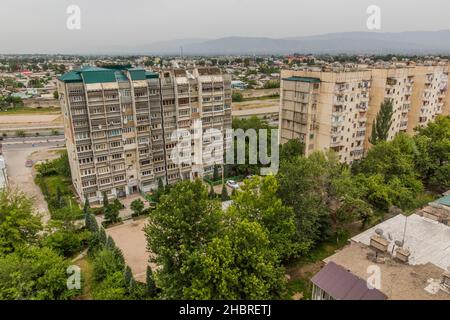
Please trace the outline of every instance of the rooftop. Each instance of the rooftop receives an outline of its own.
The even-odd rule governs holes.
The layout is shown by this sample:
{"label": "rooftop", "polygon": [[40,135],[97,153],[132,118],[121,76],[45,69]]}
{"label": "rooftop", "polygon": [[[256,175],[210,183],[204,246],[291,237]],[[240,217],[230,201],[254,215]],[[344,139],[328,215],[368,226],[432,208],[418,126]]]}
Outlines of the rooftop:
{"label": "rooftop", "polygon": [[450,266],[450,226],[445,225],[436,221],[414,214],[407,216],[399,214],[352,238],[352,241],[361,243],[366,245],[370,245],[370,239],[375,233],[375,229],[382,229],[384,235],[390,242],[388,248],[388,252],[393,250],[395,240],[402,240],[404,234],[404,243],[403,247],[410,251],[409,264],[414,265],[425,264],[430,262],[444,270]]}
{"label": "rooftop", "polygon": [[58,78],[59,80],[67,83],[74,82],[84,82],[85,84],[104,83],[128,81],[127,72],[129,73],[130,77],[132,81],[150,79],[159,77],[159,74],[157,73],[147,71],[141,68],[120,68],[116,66],[112,66],[111,68],[101,68],[93,66],[88,66],[75,70],[71,71],[62,75]]}
{"label": "rooftop", "polygon": [[[366,279],[372,274],[368,272],[368,267],[376,265],[380,269],[381,285],[379,289],[390,299],[399,300],[409,299],[428,300],[450,300],[450,292],[444,290],[440,284],[442,276],[450,265],[450,227],[436,221],[414,214],[408,217],[400,214],[352,238],[351,243],[333,255],[323,260],[327,263],[333,262],[341,266],[357,276]],[[383,236],[389,243],[387,253],[375,255],[375,251],[370,246],[370,239],[375,233],[376,228],[383,230]],[[404,243],[403,248],[408,249],[410,253],[408,263],[403,263],[391,256],[397,247],[394,240],[402,240],[404,234]]]}
{"label": "rooftop", "polygon": [[387,296],[375,288],[369,289],[366,281],[356,276],[344,268],[331,261],[319,272],[311,279],[314,284],[329,294],[336,300],[387,300]]}
{"label": "rooftop", "polygon": [[310,77],[290,76],[292,77],[283,78],[283,80],[288,81],[297,81],[302,82],[315,83],[319,83],[322,81],[318,78]]}

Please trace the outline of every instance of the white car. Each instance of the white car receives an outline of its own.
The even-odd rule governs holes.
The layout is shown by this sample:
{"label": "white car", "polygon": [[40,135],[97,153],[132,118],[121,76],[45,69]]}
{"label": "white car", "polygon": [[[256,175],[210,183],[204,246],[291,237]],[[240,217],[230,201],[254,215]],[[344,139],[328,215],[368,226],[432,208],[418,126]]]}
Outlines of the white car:
{"label": "white car", "polygon": [[235,189],[239,189],[239,187],[238,183],[233,180],[228,180],[226,183],[230,188]]}

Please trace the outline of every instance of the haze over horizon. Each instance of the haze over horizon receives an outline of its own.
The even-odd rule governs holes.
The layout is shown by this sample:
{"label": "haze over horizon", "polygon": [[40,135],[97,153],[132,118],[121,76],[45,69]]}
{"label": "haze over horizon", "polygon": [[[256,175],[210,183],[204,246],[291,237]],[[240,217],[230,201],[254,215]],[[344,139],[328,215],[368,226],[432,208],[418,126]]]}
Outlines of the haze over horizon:
{"label": "haze over horizon", "polygon": [[[160,41],[170,41],[178,39],[218,39],[226,37],[264,37],[278,39],[328,34],[338,32],[371,32],[366,27],[367,14],[366,10],[369,5],[378,5],[381,9],[381,32],[430,31],[450,29],[450,22],[447,14],[450,10],[450,2],[443,0],[430,0],[426,2],[415,0],[398,0],[394,2],[386,0],[349,0],[341,1],[319,0],[312,2],[293,0],[280,0],[276,2],[268,0],[231,0],[227,1],[207,0],[149,0],[98,0],[94,1],[80,0],[3,0],[0,15],[0,37],[2,41],[0,53],[92,53],[147,46]],[[66,26],[68,15],[65,11],[69,5],[78,5],[81,10],[81,30],[69,30]]]}

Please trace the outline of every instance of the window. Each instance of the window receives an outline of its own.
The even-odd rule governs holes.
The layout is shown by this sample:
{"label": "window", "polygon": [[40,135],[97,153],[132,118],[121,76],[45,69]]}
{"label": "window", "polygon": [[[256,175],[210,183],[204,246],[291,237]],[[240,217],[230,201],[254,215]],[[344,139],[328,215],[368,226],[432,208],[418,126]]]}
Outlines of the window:
{"label": "window", "polygon": [[101,157],[97,157],[97,162],[103,162],[107,161],[107,156],[99,156]]}
{"label": "window", "polygon": [[121,146],[121,142],[119,141],[115,141],[110,143],[111,148],[116,148]]}

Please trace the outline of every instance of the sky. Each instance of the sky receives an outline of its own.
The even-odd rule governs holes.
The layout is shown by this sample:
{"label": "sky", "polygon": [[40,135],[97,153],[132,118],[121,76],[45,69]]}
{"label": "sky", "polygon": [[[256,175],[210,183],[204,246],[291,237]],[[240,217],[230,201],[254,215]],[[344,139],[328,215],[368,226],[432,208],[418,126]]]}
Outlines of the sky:
{"label": "sky", "polygon": [[[445,0],[261,0],[0,0],[0,53],[62,53],[86,51],[102,48],[119,48],[150,44],[159,41],[192,38],[213,39],[230,36],[247,36],[280,38],[313,35],[336,32],[359,31],[369,31],[366,26],[366,21],[369,15],[365,12],[369,5],[378,5],[381,10],[381,32],[390,32],[450,29],[450,1]],[[69,16],[66,12],[68,5],[77,5],[80,9],[80,30],[68,30],[67,23]]]}

